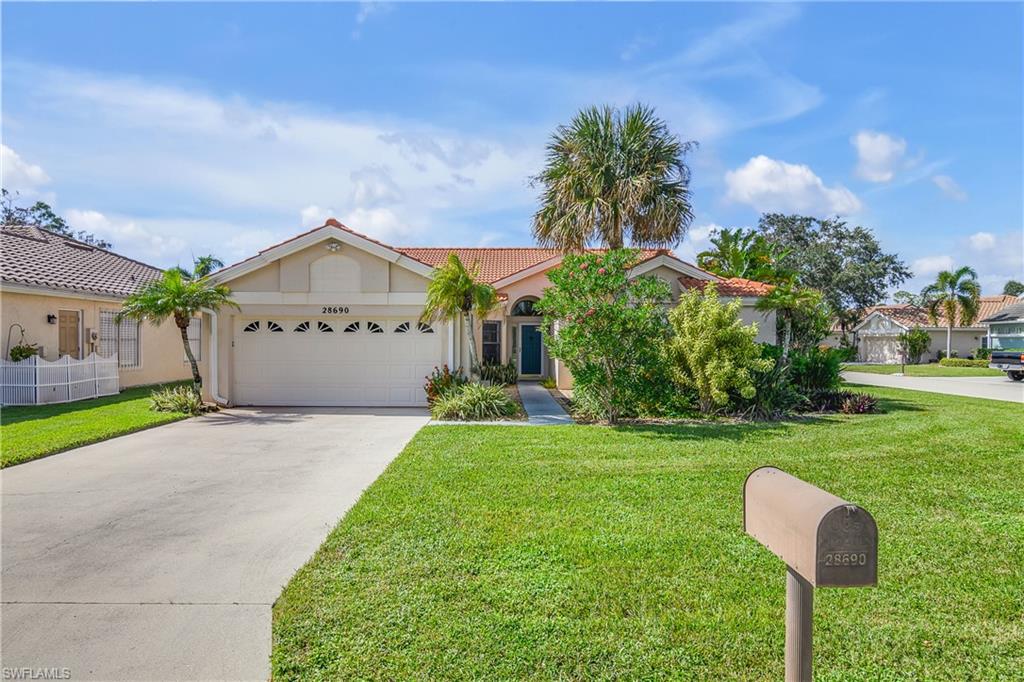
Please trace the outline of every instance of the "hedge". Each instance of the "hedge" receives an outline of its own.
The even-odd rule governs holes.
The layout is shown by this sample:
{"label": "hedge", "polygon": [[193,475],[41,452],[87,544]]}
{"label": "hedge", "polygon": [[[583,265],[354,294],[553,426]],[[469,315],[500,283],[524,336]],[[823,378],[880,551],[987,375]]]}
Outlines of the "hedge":
{"label": "hedge", "polygon": [[972,359],[950,358],[944,358],[939,361],[939,365],[950,367],[987,367],[990,362],[986,359]]}

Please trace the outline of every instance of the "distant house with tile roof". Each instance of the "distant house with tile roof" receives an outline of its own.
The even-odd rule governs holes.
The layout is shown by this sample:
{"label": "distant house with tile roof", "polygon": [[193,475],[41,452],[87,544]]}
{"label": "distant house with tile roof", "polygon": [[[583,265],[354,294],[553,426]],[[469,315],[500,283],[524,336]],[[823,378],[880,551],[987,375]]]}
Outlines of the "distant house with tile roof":
{"label": "distant house with tile roof", "polygon": [[[158,268],[35,226],[5,225],[0,228],[0,314],[4,359],[9,358],[10,348],[21,343],[37,346],[40,357],[52,361],[66,355],[80,360],[93,352],[105,358],[117,353],[121,387],[148,384],[190,378],[190,372],[184,357],[179,330],[172,324],[157,325],[127,321],[117,326],[113,319],[125,298],[162,275]],[[189,334],[196,340],[193,349],[200,354],[201,320],[197,317]]]}
{"label": "distant house with tile roof", "polygon": [[[895,304],[869,307],[854,330],[859,360],[871,363],[895,364],[901,361],[898,339],[901,334],[915,328],[926,330],[933,341],[925,357],[936,360],[939,350],[945,351],[946,341],[946,318],[942,314],[933,322],[925,308],[907,304]],[[972,324],[953,326],[951,350],[959,357],[965,358],[973,355],[978,348],[988,347],[987,327],[984,320],[995,315],[1001,310],[1019,301],[1016,297],[1003,295],[993,296],[982,296],[980,300],[979,313]]]}

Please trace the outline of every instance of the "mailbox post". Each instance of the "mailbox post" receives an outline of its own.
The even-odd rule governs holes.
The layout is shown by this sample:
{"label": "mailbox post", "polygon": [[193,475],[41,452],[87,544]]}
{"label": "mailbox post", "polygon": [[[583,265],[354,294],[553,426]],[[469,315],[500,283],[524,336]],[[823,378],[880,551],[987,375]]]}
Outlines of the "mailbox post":
{"label": "mailbox post", "polygon": [[749,474],[744,485],[744,530],[783,560],[787,566],[787,584],[785,678],[788,682],[810,682],[812,678],[812,633],[813,595],[815,587],[839,587],[872,586],[877,585],[877,527],[871,515],[865,510],[773,467],[762,467]]}

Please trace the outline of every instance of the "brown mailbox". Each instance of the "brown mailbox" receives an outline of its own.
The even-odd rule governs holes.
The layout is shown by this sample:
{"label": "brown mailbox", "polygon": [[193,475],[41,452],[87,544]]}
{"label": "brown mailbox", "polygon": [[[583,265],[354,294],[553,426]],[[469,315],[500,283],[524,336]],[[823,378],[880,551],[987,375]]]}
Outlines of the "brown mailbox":
{"label": "brown mailbox", "polygon": [[747,477],[744,488],[744,530],[764,545],[814,587],[872,586],[877,583],[877,527],[871,515],[865,510],[773,467],[763,467],[755,470]]}

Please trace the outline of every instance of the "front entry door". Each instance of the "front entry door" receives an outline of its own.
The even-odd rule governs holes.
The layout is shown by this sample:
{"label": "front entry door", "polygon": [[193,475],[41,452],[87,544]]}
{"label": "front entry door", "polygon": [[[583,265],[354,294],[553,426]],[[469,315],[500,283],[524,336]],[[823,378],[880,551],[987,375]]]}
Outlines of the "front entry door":
{"label": "front entry door", "polygon": [[541,333],[538,325],[521,325],[521,362],[520,373],[528,375],[541,373]]}
{"label": "front entry door", "polygon": [[59,315],[58,319],[59,327],[59,356],[69,355],[76,359],[80,357],[80,345],[79,312],[72,310],[59,310]]}

